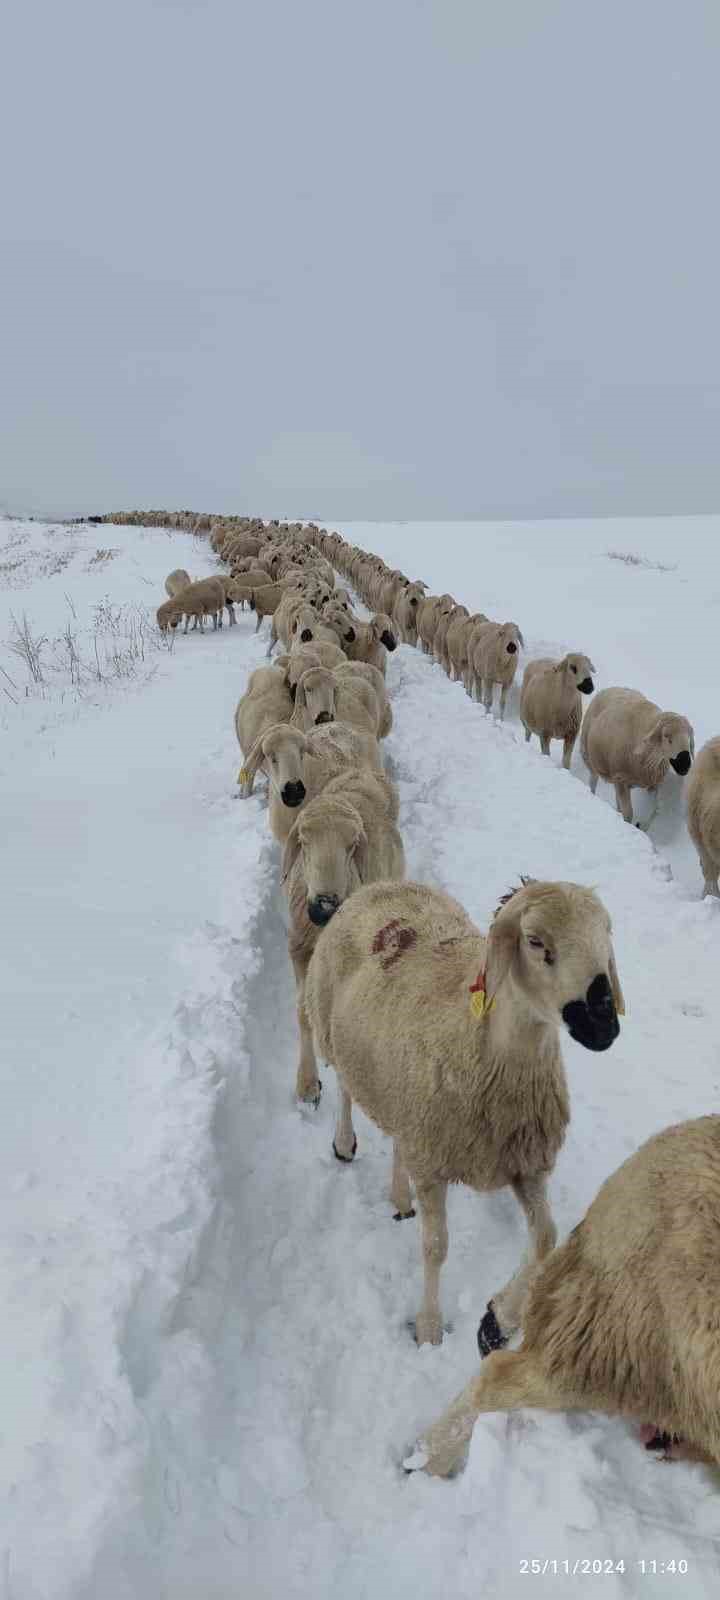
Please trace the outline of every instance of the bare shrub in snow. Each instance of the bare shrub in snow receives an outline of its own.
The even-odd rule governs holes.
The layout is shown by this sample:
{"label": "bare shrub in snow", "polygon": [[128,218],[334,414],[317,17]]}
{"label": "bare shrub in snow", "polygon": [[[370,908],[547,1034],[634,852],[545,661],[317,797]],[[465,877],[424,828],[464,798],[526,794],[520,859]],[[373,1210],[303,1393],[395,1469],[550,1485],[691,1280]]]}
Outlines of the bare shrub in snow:
{"label": "bare shrub in snow", "polygon": [[23,612],[22,623],[18,622],[14,615],[10,613],[13,631],[8,644],[9,649],[24,662],[34,683],[40,685],[44,683],[42,652],[48,641],[46,636],[40,635],[34,636],[26,613]]}
{"label": "bare shrub in snow", "polygon": [[642,556],[631,553],[624,553],[616,551],[607,552],[608,559],[619,561],[628,566],[667,572],[677,571],[676,565],[669,565],[654,561]]}

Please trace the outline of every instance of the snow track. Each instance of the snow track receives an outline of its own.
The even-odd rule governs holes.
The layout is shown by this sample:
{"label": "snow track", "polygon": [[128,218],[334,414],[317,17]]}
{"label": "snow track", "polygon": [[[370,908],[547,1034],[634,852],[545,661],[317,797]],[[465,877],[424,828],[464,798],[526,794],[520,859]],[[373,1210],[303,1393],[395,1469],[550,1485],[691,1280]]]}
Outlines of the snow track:
{"label": "snow track", "polygon": [[[331,1155],[335,1086],[327,1069],[319,1112],[300,1113],[292,1100],[297,1040],[275,847],[267,841],[262,802],[257,798],[237,812],[238,825],[259,843],[259,900],[247,931],[248,973],[237,1011],[245,1018],[240,1058],[232,1060],[217,1118],[220,1226],[185,1298],[185,1326],[167,1341],[159,1380],[140,1401],[153,1444],[143,1485],[147,1526],[125,1524],[98,1563],[87,1598],[227,1596],[240,1584],[244,1596],[435,1596],[449,1587],[458,1596],[510,1592],[525,1553],[637,1561],[648,1550],[691,1560],[697,1596],[713,1592],[718,1522],[714,1487],[701,1469],[675,1469],[672,1477],[642,1452],[627,1426],[601,1417],[481,1418],[464,1478],[452,1486],[404,1476],[398,1468],[404,1445],[466,1378],[476,1362],[475,1329],[487,1297],[509,1274],[523,1247],[523,1227],[511,1197],[453,1192],[444,1294],[451,1329],[441,1350],[415,1349],[409,1329],[421,1283],[417,1222],[394,1225],[388,1200],[389,1151],[385,1140],[360,1117],[357,1162],[343,1169]],[[402,649],[391,669],[395,723],[388,757],[399,788],[410,874],[443,883],[485,924],[501,892],[523,871],[594,881],[612,911],[629,1012],[619,1045],[601,1061],[567,1044],[575,1121],[551,1188],[560,1230],[572,1227],[606,1174],[653,1129],[716,1103],[718,1054],[702,1023],[707,1014],[697,962],[713,931],[712,907],[688,903],[650,847],[578,784],[496,726],[417,654]],[[633,1594],[630,1578],[604,1576],[604,1594]],[[537,1593],[553,1593],[550,1576],[533,1579]],[[696,1037],[691,1083],[684,1063]]]}
{"label": "snow track", "polygon": [[[665,1595],[671,1578],[638,1578],[637,1560],[688,1560],[692,1600],[716,1595],[720,1547],[720,1502],[715,1475],[697,1466],[667,1469],[646,1456],[625,1424],[601,1417],[524,1414],[480,1418],[464,1475],[451,1484],[401,1473],[404,1449],[475,1369],[477,1320],[491,1293],[508,1278],[524,1246],[524,1225],[511,1196],[451,1192],[443,1301],[450,1329],[441,1348],[416,1349],[409,1329],[422,1283],[417,1221],[392,1222],[388,1142],[358,1113],[358,1158],[346,1168],[331,1155],[336,1083],[328,1068],[318,1112],[300,1111],[294,1101],[297,1036],[277,850],[269,835],[263,797],[236,803],[233,705],[266,646],[246,616],[220,638],[180,639],[152,683],[104,718],[89,709],[17,793],[17,817],[33,816],[41,839],[59,763],[88,787],[84,834],[65,867],[79,897],[88,985],[78,1002],[88,1043],[77,1025],[60,1057],[65,1092],[39,1129],[35,1169],[55,1175],[55,1191],[35,1179],[12,1191],[26,1232],[34,1227],[33,1207],[87,1217],[95,1254],[71,1267],[79,1221],[62,1257],[38,1277],[44,1238],[8,1258],[11,1312],[39,1281],[64,1311],[30,1343],[29,1375],[48,1384],[46,1410],[5,1407],[17,1432],[10,1530],[0,1538],[1,1600],[336,1600],[434,1600],[557,1593],[565,1578],[520,1575],[522,1558],[624,1560],[627,1571],[601,1577],[603,1596]],[[648,841],[507,727],[499,728],[420,653],[400,648],[389,664],[395,726],[387,745],[388,768],[398,785],[409,875],[447,887],[485,927],[500,896],[524,872],[594,884],[611,912],[628,1011],[617,1046],[600,1059],[565,1042],[574,1118],[550,1188],[560,1234],[574,1226],[606,1175],[653,1130],[718,1105],[717,907],[692,898]],[[60,1186],[54,1141],[63,1114],[62,1133],[83,1174],[77,1190]],[[31,922],[34,956],[60,949],[63,923],[49,914]],[[95,827],[115,840],[94,918]],[[198,548],[178,537],[169,563],[162,539],[157,562],[198,569]],[[20,1115],[4,1159],[29,1169]],[[37,1034],[45,1088],[58,1052]],[[124,885],[143,883],[135,918]],[[18,1324],[17,1380],[23,1400],[22,1333]],[[97,1014],[88,997],[107,974]],[[29,1333],[44,1312],[31,1299]],[[73,970],[60,967],[64,994]]]}

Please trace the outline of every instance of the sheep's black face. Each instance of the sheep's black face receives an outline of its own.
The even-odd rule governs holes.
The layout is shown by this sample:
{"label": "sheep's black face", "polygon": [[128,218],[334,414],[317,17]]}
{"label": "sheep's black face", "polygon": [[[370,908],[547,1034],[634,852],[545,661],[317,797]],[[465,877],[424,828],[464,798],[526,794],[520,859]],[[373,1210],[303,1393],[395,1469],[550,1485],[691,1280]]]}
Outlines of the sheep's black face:
{"label": "sheep's black face", "polygon": [[506,648],[508,653],[512,655],[513,654],[517,653],[517,644],[513,641],[509,641]]}
{"label": "sheep's black face", "polygon": [[305,786],[301,780],[291,782],[287,782],[283,787],[281,791],[281,798],[284,804],[289,807],[297,807],[302,803],[306,795],[306,791]]}
{"label": "sheep's black face", "polygon": [[334,894],[325,895],[321,894],[309,901],[307,906],[309,919],[317,926],[325,926],[331,919],[339,907],[339,897]]}
{"label": "sheep's black face", "polygon": [[594,684],[592,679],[588,677],[578,684],[579,691],[584,694],[589,694],[593,692],[594,688]]}
{"label": "sheep's black face", "polygon": [[393,651],[396,647],[396,640],[392,633],[386,629],[381,636],[381,641],[388,651]]}
{"label": "sheep's black face", "polygon": [[682,751],[675,757],[670,757],[670,762],[676,773],[682,776],[686,775],[691,766],[691,757],[689,751]]}
{"label": "sheep's black face", "polygon": [[604,973],[599,973],[592,981],[587,991],[586,999],[569,1002],[563,1007],[562,1016],[572,1038],[590,1050],[599,1052],[608,1049],[619,1035],[620,1028],[608,978]]}
{"label": "sheep's black face", "polygon": [[315,718],[315,725],[320,726],[331,722],[333,719],[330,712],[325,710],[317,714]]}
{"label": "sheep's black face", "polygon": [[416,608],[418,604],[418,599],[414,596],[410,598],[410,604],[412,608]]}
{"label": "sheep's black face", "polygon": [[306,628],[302,630],[300,637],[302,642],[311,642],[312,638],[312,633],[310,629]]}

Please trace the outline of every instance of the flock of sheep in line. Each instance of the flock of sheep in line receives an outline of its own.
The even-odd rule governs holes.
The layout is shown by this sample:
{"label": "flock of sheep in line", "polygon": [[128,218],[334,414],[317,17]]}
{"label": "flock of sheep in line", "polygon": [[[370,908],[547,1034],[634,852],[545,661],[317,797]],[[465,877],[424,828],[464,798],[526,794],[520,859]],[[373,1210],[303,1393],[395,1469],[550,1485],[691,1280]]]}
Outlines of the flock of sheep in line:
{"label": "flock of sheep in line", "polygon": [[[419,643],[489,707],[498,684],[501,716],[523,641],[517,625],[471,616],[449,596],[432,596],[378,558],[311,524],[264,524],[258,520],[138,513],[106,520],[153,522],[207,533],[230,575],[191,584],[185,571],[171,574],[160,626],[210,614],[218,627],[239,603],[273,619],[270,647],[283,646],[274,664],[254,670],[234,716],[243,758],[239,792],[248,797],[261,770],[269,782],[269,827],[281,845],[300,1038],[297,1095],[317,1105],[321,1092],[314,1046],[336,1070],[340,1100],[332,1149],[341,1162],[354,1158],[353,1100],[394,1141],[390,1198],[397,1221],[414,1216],[413,1188],[421,1219],[424,1291],[416,1319],[417,1343],[442,1341],[439,1278],[447,1252],[447,1183],[463,1183],[481,1193],[510,1186],[527,1220],[529,1249],[510,1281],[492,1296],[479,1326],[480,1372],[427,1432],[405,1466],[447,1476],[461,1464],[478,1413],[527,1407],[615,1412],[640,1420],[647,1449],[720,1463],[720,1313],[716,1291],[720,1205],[720,1117],[708,1116],[668,1128],[648,1141],[611,1176],[566,1242],[558,1247],[546,1190],[570,1117],[569,1095],[560,1047],[561,1028],[591,1052],[612,1047],[624,1009],[607,911],[596,893],[578,884],[525,880],[501,902],[485,936],[449,895],[406,880],[396,789],[384,771],[380,743],[393,724],[385,680],[386,655],[398,642]],[[609,689],[596,696],[582,722],[582,695],[593,692],[592,662],[576,653],[525,667],[520,712],[528,736],[563,740],[566,767],[579,732],[591,776],[614,782],[622,815],[631,821],[630,787],[657,790],[669,768],[689,772],[694,756],[692,726],[627,689]],[[703,865],[706,892],[717,895],[720,858],[720,738],[700,752],[690,782],[689,825]],[[354,616],[349,592],[335,585],[339,570],[373,613],[368,623]],[[519,1349],[504,1347],[522,1329]]]}

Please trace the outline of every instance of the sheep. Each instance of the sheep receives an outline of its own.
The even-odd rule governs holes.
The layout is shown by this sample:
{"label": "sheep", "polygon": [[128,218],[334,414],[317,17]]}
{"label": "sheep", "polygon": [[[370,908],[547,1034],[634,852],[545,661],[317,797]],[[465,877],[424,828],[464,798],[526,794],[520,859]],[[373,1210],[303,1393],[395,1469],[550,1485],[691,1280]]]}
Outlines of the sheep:
{"label": "sheep", "polygon": [[258,632],[263,621],[266,616],[273,616],[283,596],[291,586],[281,581],[250,589],[250,608],[255,611],[257,616],[256,633]]}
{"label": "sheep", "polygon": [[321,666],[308,666],[297,681],[294,702],[293,723],[303,731],[334,721],[338,714],[336,710],[336,684],[334,674]]}
{"label": "sheep", "polygon": [[444,669],[449,677],[451,674],[451,665],[448,652],[448,633],[452,623],[467,619],[469,615],[467,608],[462,605],[456,605],[450,610],[443,613],[438,619],[433,640],[432,649],[434,658]]}
{"label": "sheep", "polygon": [[534,732],[539,736],[542,754],[550,755],[550,740],[563,739],[563,767],[569,770],[583,715],[582,696],[592,694],[594,687],[592,674],[596,669],[588,657],[578,653],[569,653],[560,662],[549,658],[537,658],[529,662],[524,673],[521,691],[520,717],[525,729],[526,743]]}
{"label": "sheep", "polygon": [[448,627],[446,638],[446,654],[449,665],[449,676],[462,682],[469,695],[472,687],[472,673],[469,657],[470,642],[478,625],[487,622],[488,618],[482,613],[453,618]]}
{"label": "sheep", "polygon": [[175,569],[166,577],[165,584],[165,591],[170,598],[174,598],[182,589],[189,586],[192,581],[189,574],[183,569]]}
{"label": "sheep", "polygon": [[256,773],[263,764],[268,777],[270,794],[269,823],[274,837],[283,845],[301,806],[318,794],[329,780],[350,765],[382,771],[382,763],[377,740],[337,722],[304,733],[283,723],[270,728],[258,739],[247,757],[239,779],[242,797],[246,798],[251,794]]}
{"label": "sheep", "polygon": [[290,910],[289,951],[295,976],[301,1049],[296,1079],[296,1094],[301,1101],[319,1102],[321,1088],[304,1001],[305,977],[320,932],[341,904],[364,883],[405,877],[404,847],[396,825],[398,813],[398,793],[386,776],[351,766],[327,783],[320,795],[308,803],[292,827],[285,844],[282,874]]}
{"label": "sheep", "polygon": [[337,635],[338,642],[344,650],[356,642],[358,624],[356,619],[338,602],[332,597],[322,606],[321,615],[322,622]]}
{"label": "sheep", "polygon": [[582,725],[581,748],[583,759],[591,774],[590,787],[592,794],[596,792],[598,779],[602,778],[614,785],[618,809],[627,823],[633,823],[631,789],[635,787],[649,790],[655,802],[651,817],[636,825],[646,831],[657,813],[658,806],[657,793],[671,766],[682,777],[689,771],[694,757],[694,732],[686,717],[662,710],[638,691],[615,686],[600,692],[589,707]]}
{"label": "sheep", "polygon": [[334,667],[334,674],[337,680],[354,683],[364,680],[371,688],[376,698],[378,738],[383,739],[392,731],[393,717],[390,702],[382,673],[370,663],[349,661],[346,660]]}
{"label": "sheep", "polygon": [[[246,689],[237,705],[234,718],[236,735],[244,757],[248,756],[258,740],[267,729],[290,720],[294,710],[294,699],[291,695],[284,672],[277,666],[255,668],[249,677]],[[238,778],[239,783],[243,782],[244,767]]]}
{"label": "sheep", "polygon": [[424,600],[423,585],[414,582],[401,590],[393,606],[392,617],[396,625],[401,638],[405,643],[413,645],[417,644],[417,619],[420,606]]}
{"label": "sheep", "polygon": [[184,615],[185,619],[184,633],[188,633],[188,624],[190,617],[194,617],[194,625],[196,629],[199,621],[200,631],[204,631],[204,616],[211,615],[216,630],[225,602],[224,590],[221,582],[215,578],[208,578],[189,585],[173,598],[163,603],[157,610],[157,622],[161,631],[165,632],[169,628],[175,630]]}
{"label": "sheep", "polygon": [[321,665],[332,671],[347,660],[339,644],[315,639],[308,643],[303,643],[295,638],[289,656],[278,656],[275,661],[279,664],[289,660],[294,666],[287,670],[296,682],[302,667],[297,665],[305,658],[309,664]]}
{"label": "sheep", "polygon": [[502,624],[487,622],[477,626],[471,637],[469,647],[469,670],[476,698],[482,701],[487,712],[492,710],[494,686],[500,684],[499,717],[503,721],[508,692],[516,673],[519,657],[519,647],[524,645],[522,633],[515,623],[507,622]]}
{"label": "sheep", "polygon": [[703,896],[720,897],[718,879],[720,868],[720,736],[708,740],[698,754],[688,783],[687,796],[687,814],[688,830],[697,850],[704,878]]}
{"label": "sheep", "polygon": [[307,976],[305,1001],[317,1044],[339,1075],[340,1105],[334,1149],[340,1159],[351,1160],[357,1146],[352,1121],[352,1099],[395,1141],[391,1199],[399,1217],[411,1214],[410,1178],[414,1179],[422,1220],[425,1288],[416,1326],[418,1344],[442,1342],[439,1273],[448,1248],[445,1212],[447,1182],[462,1182],[481,1192],[510,1185],[528,1220],[531,1254],[505,1288],[491,1300],[481,1326],[488,1349],[506,1341],[517,1328],[529,1271],[554,1246],[556,1234],[545,1191],[569,1121],[569,1100],[558,1035],[563,1023],[577,1041],[593,1051],[608,1049],[618,1036],[623,1001],[613,954],[608,913],[594,892],[576,884],[526,881],[500,904],[486,940],[454,899],[427,886],[378,884],[361,890],[334,917],[316,951]]}
{"label": "sheep", "polygon": [[417,638],[423,653],[427,655],[432,653],[436,631],[441,618],[451,614],[455,605],[454,598],[447,593],[440,596],[427,596],[419,609],[416,625],[417,631]]}
{"label": "sheep", "polygon": [[641,1430],[651,1450],[682,1441],[678,1456],[720,1464],[720,1421],[717,1401],[720,1360],[716,1296],[720,1204],[720,1116],[710,1115],[666,1128],[648,1140],[605,1181],[583,1219],[566,1241],[547,1256],[532,1278],[523,1313],[523,1342],[517,1351],[492,1353],[474,1378],[419,1443],[421,1454],[407,1463],[445,1477],[460,1465],[477,1416],[482,1412],[508,1411],[526,1407],[552,1411],[595,1410],[655,1423],[655,1428]]}
{"label": "sheep", "polygon": [[310,643],[314,638],[318,630],[320,620],[314,608],[308,603],[302,591],[287,591],[273,616],[267,654],[270,655],[275,643],[280,642],[285,650],[289,650],[295,638],[304,643]]}
{"label": "sheep", "polygon": [[346,652],[349,660],[369,663],[377,668],[384,677],[386,672],[387,652],[393,652],[397,645],[397,630],[387,613],[376,612],[367,623],[355,621],[354,625],[356,636],[355,640],[346,644]]}

